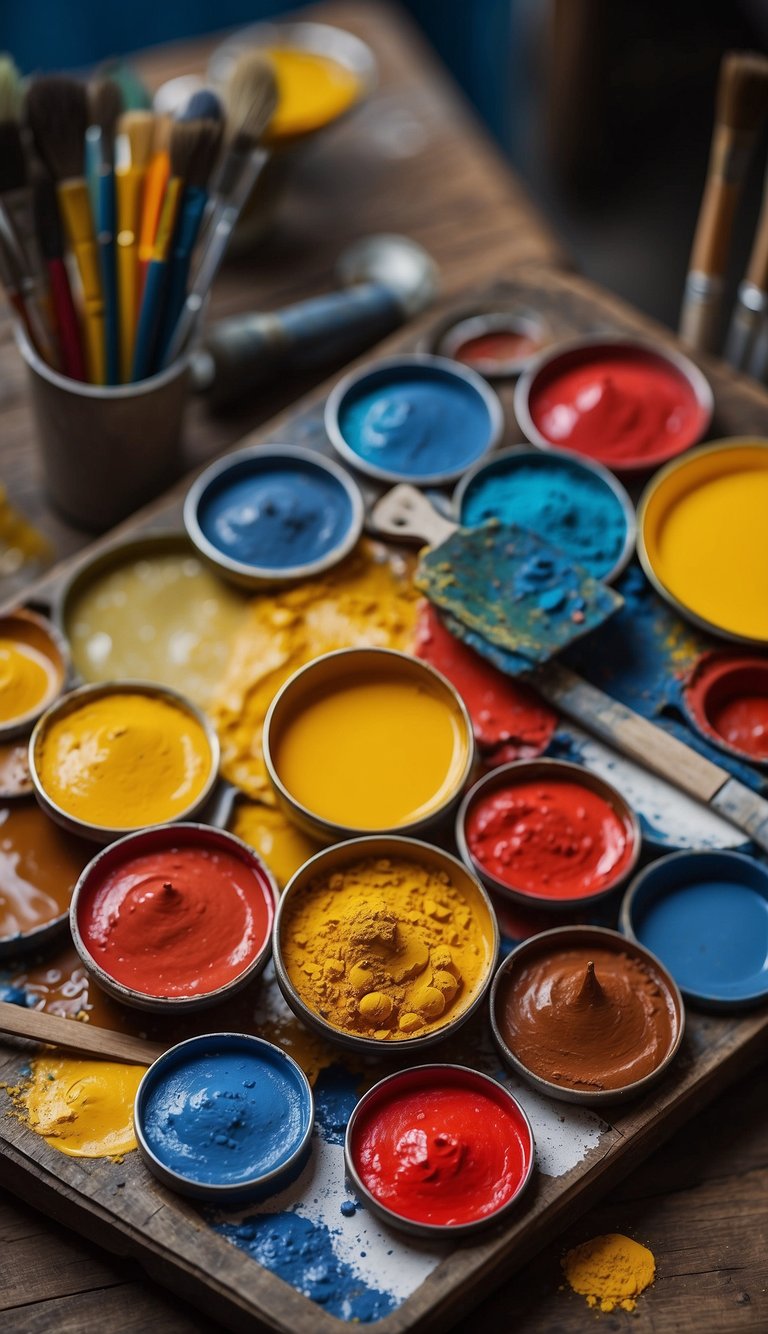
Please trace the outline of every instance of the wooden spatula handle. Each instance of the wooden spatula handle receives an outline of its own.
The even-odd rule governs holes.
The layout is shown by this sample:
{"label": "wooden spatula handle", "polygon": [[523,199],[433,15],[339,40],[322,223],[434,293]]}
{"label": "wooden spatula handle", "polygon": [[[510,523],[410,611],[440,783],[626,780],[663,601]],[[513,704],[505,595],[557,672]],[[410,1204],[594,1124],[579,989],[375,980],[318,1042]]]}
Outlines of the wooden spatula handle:
{"label": "wooden spatula handle", "polygon": [[416,488],[407,484],[399,484],[383,496],[372,508],[370,517],[377,531],[396,540],[415,539],[435,547],[447,539],[457,529],[457,524],[446,519],[436,511],[427,498]]}
{"label": "wooden spatula handle", "polygon": [[0,1002],[0,1038],[8,1036],[48,1044],[82,1056],[107,1059],[130,1064],[151,1064],[167,1047],[127,1035],[110,1031],[76,1020],[64,1018],[37,1010],[32,1010],[6,1002]]}

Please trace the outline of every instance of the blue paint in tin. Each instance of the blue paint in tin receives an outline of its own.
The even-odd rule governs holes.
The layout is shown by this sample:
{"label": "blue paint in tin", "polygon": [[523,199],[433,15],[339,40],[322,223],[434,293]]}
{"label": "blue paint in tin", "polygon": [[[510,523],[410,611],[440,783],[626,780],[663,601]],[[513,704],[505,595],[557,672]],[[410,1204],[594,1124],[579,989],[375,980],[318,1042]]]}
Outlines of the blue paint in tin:
{"label": "blue paint in tin", "polygon": [[624,911],[624,925],[629,925],[639,941],[660,958],[690,1001],[715,1008],[741,1008],[768,998],[768,870],[763,864],[734,853],[691,853],[662,858],[641,875]]}

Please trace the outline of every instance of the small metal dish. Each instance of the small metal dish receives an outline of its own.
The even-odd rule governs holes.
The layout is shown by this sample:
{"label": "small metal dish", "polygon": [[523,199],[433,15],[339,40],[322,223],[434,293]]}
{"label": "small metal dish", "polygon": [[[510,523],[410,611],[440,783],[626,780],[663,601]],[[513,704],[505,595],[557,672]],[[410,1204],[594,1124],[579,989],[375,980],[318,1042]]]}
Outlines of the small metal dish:
{"label": "small metal dish", "polygon": [[[336,565],[351,552],[361,535],[365,516],[363,498],[356,483],[343,467],[315,451],[287,445],[256,445],[226,455],[209,466],[190,487],[184,503],[184,524],[190,540],[199,553],[219,574],[240,586],[251,589],[279,586],[311,578]],[[349,516],[346,531],[334,548],[318,559],[298,565],[275,568],[247,563],[227,555],[206,536],[201,521],[201,514],[206,504],[224,484],[250,474],[268,473],[271,465],[296,467],[297,471],[314,471],[336,485],[348,504]]]}
{"label": "small metal dish", "polygon": [[326,400],[324,419],[326,432],[334,448],[348,466],[382,482],[391,483],[406,482],[418,487],[447,485],[461,477],[470,464],[465,461],[460,465],[436,472],[421,474],[403,472],[373,463],[359,455],[348,443],[341,430],[340,420],[346,401],[368,388],[383,385],[395,374],[416,379],[421,375],[444,381],[459,382],[482,401],[488,420],[487,438],[472,460],[472,465],[485,458],[498,444],[504,431],[504,416],[501,403],[495,392],[477,372],[449,359],[425,353],[412,353],[381,358],[347,374],[335,386]]}
{"label": "small metal dish", "polygon": [[[523,372],[551,336],[545,323],[538,315],[527,309],[510,307],[505,309],[486,309],[466,311],[462,314],[455,313],[442,321],[430,339],[430,351],[469,366],[488,379],[513,379]],[[485,336],[510,335],[520,340],[521,348],[516,355],[509,354],[503,357],[475,354],[472,358],[460,356],[462,351]]]}
{"label": "small metal dish", "polygon": [[0,744],[28,734],[37,720],[51,705],[65,687],[70,668],[69,655],[66,641],[55,625],[45,617],[27,608],[19,608],[0,616],[0,638],[10,640],[33,650],[42,656],[51,667],[51,682],[45,695],[35,707],[23,714],[0,724]]}
{"label": "small metal dish", "polygon": [[42,781],[38,766],[38,756],[47,731],[52,724],[87,702],[104,696],[141,694],[164,700],[188,715],[204,732],[208,745],[210,760],[210,773],[200,793],[188,807],[180,811],[172,824],[190,819],[202,811],[211,796],[218,779],[220,748],[217,734],[204,713],[177,691],[148,682],[133,681],[92,684],[79,687],[60,698],[38,721],[30,737],[28,755],[30,773],[36,798],[45,812],[61,826],[94,842],[104,844],[112,842],[134,831],[130,829],[101,826],[72,815],[60,807],[48,794]]}
{"label": "small metal dish", "polygon": [[[535,1145],[532,1127],[523,1107],[506,1087],[489,1076],[467,1067],[451,1064],[430,1064],[400,1071],[385,1077],[365,1093],[354,1109],[348,1123],[345,1137],[344,1152],[346,1172],[354,1190],[365,1202],[366,1207],[385,1224],[414,1236],[443,1241],[470,1237],[505,1220],[518,1205],[533,1175],[535,1158]],[[396,1090],[403,1093],[435,1090],[441,1086],[448,1088],[462,1087],[472,1089],[514,1110],[524,1132],[527,1163],[522,1179],[514,1195],[493,1213],[475,1221],[459,1224],[444,1224],[421,1223],[403,1216],[379,1201],[362,1180],[355,1163],[355,1138],[360,1120],[380,1103],[385,1102]]]}
{"label": "small metal dish", "polygon": [[[621,1103],[644,1095],[663,1078],[680,1048],[685,1028],[685,1009],[680,991],[675,981],[657,957],[636,941],[607,928],[573,925],[545,931],[524,941],[514,948],[498,968],[492,983],[490,999],[490,1018],[493,1037],[501,1056],[509,1066],[537,1091],[557,1101],[585,1105],[602,1106]],[[537,955],[580,946],[608,949],[636,958],[651,970],[666,993],[667,1002],[674,1017],[672,1041],[662,1061],[650,1074],[619,1089],[572,1089],[548,1080],[528,1068],[508,1046],[498,1019],[498,1008],[501,1003],[500,993],[513,969]]]}
{"label": "small metal dish", "polygon": [[708,743],[736,759],[761,768],[768,766],[768,733],[765,738],[765,754],[755,754],[728,741],[716,727],[717,711],[723,706],[746,696],[764,697],[768,706],[768,657],[729,650],[704,653],[695,663],[683,685],[683,704],[690,724]]}
{"label": "small metal dish", "polygon": [[[462,860],[489,890],[528,908],[544,909],[562,913],[590,907],[613,894],[629,879],[640,857],[642,836],[638,818],[621,793],[599,776],[579,764],[551,759],[535,759],[510,762],[491,770],[466,793],[456,816],[455,837]],[[470,851],[466,831],[468,816],[478,799],[498,789],[508,788],[523,782],[540,781],[570,781],[594,792],[610,805],[625,828],[632,845],[631,858],[608,885],[594,893],[577,898],[556,899],[538,895],[515,887],[499,879],[479,862]]]}
{"label": "small metal dish", "polygon": [[[104,848],[93,857],[82,873],[74,889],[69,912],[69,920],[73,943],[87,971],[104,991],[122,1003],[137,1009],[175,1015],[209,1008],[225,1001],[255,980],[263,971],[271,955],[271,940],[278,895],[277,887],[271,873],[255,852],[232,833],[208,825],[187,822],[160,826],[131,833]],[[126,860],[149,853],[165,851],[180,846],[223,851],[238,858],[253,873],[263,888],[269,921],[264,941],[256,954],[238,975],[223,985],[192,996],[166,996],[137,990],[117,980],[96,961],[85,942],[80,927],[83,903],[92,884],[97,884],[112,873]]]}
{"label": "small metal dish", "polygon": [[[306,1026],[337,1046],[362,1054],[396,1058],[419,1051],[453,1036],[482,1005],[490,985],[499,946],[499,930],[492,904],[481,884],[454,856],[433,845],[398,836],[380,836],[354,839],[323,850],[307,861],[288,883],[280,898],[274,927],[273,954],[277,982],[286,1001],[294,1013]],[[347,1032],[332,1025],[306,1003],[295,986],[284,960],[281,939],[282,926],[288,907],[316,878],[365,858],[384,858],[388,857],[405,858],[446,874],[468,899],[474,901],[476,914],[480,916],[489,947],[487,965],[471,999],[444,1023],[423,1034],[391,1041]]]}
{"label": "small metal dish", "polygon": [[[59,912],[45,921],[13,935],[0,935],[0,960],[17,958],[44,949],[58,940],[65,933],[69,917],[69,904]],[[45,864],[47,853],[44,840],[46,836],[45,824],[49,824],[52,835],[63,840],[70,838],[40,808],[31,791],[26,798],[9,803],[11,819],[27,810],[42,824],[38,831],[40,838],[35,840],[34,858],[38,865]],[[85,865],[91,855],[92,850],[89,844],[83,842],[81,865]],[[4,839],[9,833],[4,821],[0,831]],[[76,881],[70,886],[73,894]],[[19,869],[16,862],[15,873]]]}
{"label": "small metal dish", "polygon": [[[256,1036],[227,1032],[208,1034],[191,1038],[169,1049],[150,1066],[138,1087],[134,1108],[134,1127],[140,1156],[154,1176],[172,1191],[215,1206],[231,1207],[267,1198],[288,1186],[299,1176],[309,1158],[314,1120],[314,1100],[309,1082],[298,1064],[278,1047]],[[282,1067],[294,1083],[302,1111],[301,1125],[292,1145],[292,1151],[286,1161],[264,1175],[246,1180],[219,1184],[196,1180],[192,1175],[183,1175],[171,1168],[156,1154],[149,1141],[146,1129],[147,1104],[158,1083],[172,1077],[186,1061],[228,1053]]]}

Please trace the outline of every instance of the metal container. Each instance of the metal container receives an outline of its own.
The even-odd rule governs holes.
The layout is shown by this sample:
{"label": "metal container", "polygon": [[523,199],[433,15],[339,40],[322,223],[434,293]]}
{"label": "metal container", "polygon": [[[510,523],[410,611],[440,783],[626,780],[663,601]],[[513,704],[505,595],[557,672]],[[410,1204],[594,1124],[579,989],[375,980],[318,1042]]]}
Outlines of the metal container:
{"label": "metal container", "polygon": [[[19,956],[32,954],[55,944],[65,933],[69,917],[69,907],[67,906],[55,916],[15,935],[0,936],[0,961],[7,959],[18,959]],[[39,809],[30,788],[30,793],[19,792],[12,794],[15,798],[12,804],[11,819],[14,811],[23,811],[26,807],[35,810],[43,822],[49,818]],[[36,860],[40,862],[44,856],[43,850],[39,847],[35,849]],[[8,874],[12,874],[6,853],[4,859]],[[3,839],[7,836],[7,826],[4,822],[2,829]],[[5,799],[6,794],[0,792],[0,799]],[[83,849],[83,862],[87,854]]]}
{"label": "metal container", "polygon": [[[523,1107],[506,1087],[489,1076],[467,1067],[451,1064],[431,1064],[396,1072],[380,1080],[358,1102],[348,1122],[344,1147],[345,1169],[354,1190],[364,1201],[367,1209],[385,1224],[414,1236],[445,1242],[449,1239],[470,1237],[506,1219],[517,1207],[533,1175],[535,1156],[535,1145],[532,1127]],[[398,1088],[404,1092],[434,1089],[442,1082],[449,1087],[470,1087],[511,1105],[527,1131],[528,1167],[515,1195],[489,1216],[472,1222],[452,1225],[421,1223],[404,1217],[380,1202],[364,1183],[355,1166],[354,1141],[358,1123],[364,1114]]]}
{"label": "metal container", "polygon": [[64,689],[70,670],[69,654],[65,639],[47,618],[27,608],[19,608],[0,617],[0,639],[6,639],[25,645],[41,654],[52,667],[55,677],[47,694],[35,707],[23,715],[0,724],[0,744],[28,735],[33,725]]}
{"label": "metal container", "polygon": [[689,723],[707,743],[743,762],[763,768],[768,766],[768,736],[766,736],[766,755],[757,755],[726,740],[715,726],[712,715],[719,706],[745,696],[763,696],[768,702],[768,657],[725,650],[705,653],[695,663],[683,685],[683,704]]}
{"label": "metal container", "polygon": [[543,319],[537,313],[525,308],[508,306],[495,308],[470,308],[460,312],[455,311],[442,319],[427,341],[429,351],[450,359],[456,359],[461,349],[474,340],[493,334],[510,334],[529,341],[532,346],[518,355],[501,358],[477,358],[469,363],[460,358],[460,364],[468,364],[487,379],[513,379],[522,373],[545,344],[551,340],[551,332]]}
{"label": "metal container", "polygon": [[[134,1126],[140,1156],[154,1176],[172,1191],[204,1202],[212,1206],[232,1207],[266,1198],[289,1186],[299,1175],[309,1158],[314,1120],[314,1101],[312,1091],[305,1074],[293,1059],[273,1044],[253,1035],[224,1032],[194,1037],[178,1044],[158,1058],[147,1071],[138,1087],[134,1108]],[[303,1110],[303,1128],[287,1161],[261,1176],[235,1185],[203,1183],[182,1175],[166,1165],[155,1153],[147,1140],[145,1126],[147,1102],[158,1082],[170,1077],[186,1058],[208,1053],[217,1055],[229,1051],[281,1063],[294,1079]]]}
{"label": "metal container", "polygon": [[[73,943],[87,971],[104,991],[122,1003],[140,1010],[176,1015],[209,1008],[227,1000],[254,981],[263,971],[271,955],[271,938],[278,896],[277,886],[270,871],[254,851],[232,833],[205,824],[185,822],[159,826],[131,833],[99,851],[83,871],[75,887],[70,905],[69,919]],[[139,991],[117,980],[95,960],[84,940],[80,928],[80,903],[92,881],[99,882],[116,870],[126,859],[167,849],[180,845],[230,853],[236,857],[264,883],[265,897],[269,912],[269,928],[261,948],[239,975],[223,985],[193,996],[161,996]]]}
{"label": "metal container", "polygon": [[[280,898],[274,927],[273,950],[276,978],[282,994],[295,1015],[309,1028],[333,1044],[361,1054],[396,1058],[419,1051],[450,1038],[480,1009],[490,985],[499,946],[499,930],[492,904],[481,884],[454,856],[432,845],[409,838],[390,836],[380,836],[354,839],[323,850],[308,860],[289,881]],[[490,944],[486,970],[471,1002],[443,1024],[422,1035],[390,1041],[349,1033],[335,1027],[307,1005],[295,987],[284,961],[281,942],[282,925],[288,904],[317,877],[368,857],[403,857],[447,874],[466,896],[475,902]]]}
{"label": "metal container", "polygon": [[[314,577],[337,564],[352,551],[362,532],[364,517],[364,502],[358,486],[345,469],[316,451],[287,445],[256,445],[226,455],[212,464],[197,478],[188,491],[184,504],[184,522],[189,538],[200,555],[222,576],[240,586],[250,589],[259,589],[292,583]],[[205,534],[200,522],[200,513],[206,502],[224,482],[268,469],[271,464],[287,465],[292,463],[313,469],[334,481],[345,496],[350,506],[350,520],[343,538],[335,547],[319,559],[283,569],[259,566],[234,559],[219,549]]]}
{"label": "metal container", "polygon": [[101,826],[71,815],[58,806],[49,796],[43,784],[37,765],[37,757],[48,728],[56,721],[89,700],[117,694],[142,694],[163,700],[183,711],[196,722],[205,734],[210,754],[210,771],[206,782],[198,797],[175,818],[174,824],[190,819],[202,811],[212,794],[217,782],[220,750],[217,734],[203,712],[177,691],[146,682],[134,681],[92,684],[81,686],[65,695],[40,718],[33,731],[29,743],[29,767],[36,798],[45,812],[64,828],[97,843],[106,844],[122,838],[134,830]]}
{"label": "metal container", "polygon": [[324,416],[326,432],[333,446],[347,465],[382,482],[393,483],[405,482],[417,486],[441,486],[456,481],[466,471],[466,463],[435,473],[416,475],[397,471],[371,462],[363,458],[350,447],[341,431],[339,420],[346,399],[357,392],[368,382],[372,385],[385,383],[391,375],[415,373],[420,368],[437,379],[459,382],[468,387],[482,402],[488,417],[488,435],[474,462],[482,460],[500,443],[504,428],[504,416],[501,403],[495,392],[477,372],[448,359],[425,353],[413,353],[381,358],[347,374],[335,385],[326,402]]}
{"label": "metal container", "polygon": [[[679,988],[668,971],[656,956],[637,942],[606,928],[576,925],[552,929],[529,938],[513,949],[499,967],[493,980],[490,998],[490,1017],[493,1036],[500,1054],[509,1067],[540,1093],[557,1101],[583,1105],[602,1106],[617,1104],[642,1096],[662,1080],[680,1047],[685,1029],[685,1010]],[[590,1090],[566,1088],[533,1072],[510,1049],[504,1037],[498,1017],[499,993],[507,976],[516,966],[551,949],[552,954],[564,949],[583,946],[614,950],[638,959],[655,974],[667,993],[675,1018],[673,1038],[665,1057],[656,1069],[646,1076],[619,1089]]]}
{"label": "metal container", "polygon": [[[348,648],[328,653],[298,669],[276,693],[267,713],[263,730],[263,751],[266,770],[278,800],[292,820],[312,836],[329,843],[362,835],[388,832],[406,835],[425,833],[440,827],[455,810],[460,800],[462,791],[472,774],[475,756],[475,741],[470,718],[464,702],[455,687],[440,673],[428,664],[399,651],[381,648]],[[459,722],[466,749],[466,760],[452,787],[440,802],[423,817],[389,830],[359,828],[334,822],[311,810],[297,800],[280,777],[275,754],[282,728],[296,717],[304,702],[328,686],[338,686],[344,679],[355,680],[376,670],[441,697]]]}
{"label": "metal container", "polygon": [[613,494],[623,513],[625,524],[625,534],[620,554],[612,567],[599,578],[606,583],[614,583],[625,569],[635,550],[637,527],[634,505],[624,487],[614,474],[600,463],[568,451],[553,448],[545,451],[523,444],[497,452],[488,460],[479,463],[464,474],[453,493],[452,506],[456,521],[461,525],[463,505],[468,494],[479,477],[496,472],[513,472],[516,465],[539,466],[545,470],[549,459],[561,462],[563,466],[594,476]]}
{"label": "metal container", "polygon": [[577,364],[588,355],[621,351],[633,352],[665,362],[687,381],[702,412],[701,426],[696,436],[688,440],[683,439],[670,450],[643,458],[617,460],[611,469],[620,475],[648,472],[695,444],[709,429],[714,409],[714,396],[708,381],[696,365],[680,351],[635,338],[604,334],[575,338],[553,345],[534,359],[518,380],[514,396],[514,412],[520,429],[532,444],[545,449],[558,447],[539,431],[532,418],[529,405],[536,382],[560,363],[564,365]]}
{"label": "metal container", "polygon": [[[642,836],[638,818],[621,793],[599,776],[578,764],[559,760],[539,759],[514,761],[494,768],[478,781],[464,796],[456,818],[455,835],[458,848],[463,861],[491,892],[497,893],[529,909],[544,909],[562,913],[592,906],[614,893],[631,876],[640,856]],[[557,899],[537,895],[514,887],[498,879],[471,854],[467,838],[466,826],[469,813],[477,800],[498,789],[507,788],[523,782],[539,781],[570,781],[590,790],[608,802],[627,831],[632,843],[631,859],[607,886],[597,892],[579,898]]]}

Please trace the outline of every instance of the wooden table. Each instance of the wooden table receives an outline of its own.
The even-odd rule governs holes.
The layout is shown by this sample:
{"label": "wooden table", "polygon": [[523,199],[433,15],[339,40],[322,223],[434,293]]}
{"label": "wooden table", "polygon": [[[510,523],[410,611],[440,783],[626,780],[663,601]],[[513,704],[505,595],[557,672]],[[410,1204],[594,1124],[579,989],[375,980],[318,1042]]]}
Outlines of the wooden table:
{"label": "wooden table", "polygon": [[[304,164],[284,212],[285,226],[254,261],[229,269],[217,287],[214,314],[259,305],[267,307],[319,291],[329,284],[333,259],[346,241],[374,230],[398,230],[418,238],[440,262],[447,293],[526,266],[565,264],[563,253],[412,30],[395,11],[370,3],[322,5],[317,14],[358,32],[372,43],[382,66],[382,87],[369,107],[326,140]],[[456,1329],[466,1332],[479,1326],[528,1334],[589,1329],[597,1319],[606,1330],[725,1332],[768,1328],[766,1237],[768,1233],[768,1074],[762,1071],[719,1099],[521,1274],[514,1277]],[[210,1322],[156,1288],[140,1272],[57,1228],[13,1198],[0,1194],[0,1307],[4,1334],[30,1334],[55,1328],[58,1334],[214,1331]],[[565,1247],[604,1231],[623,1231],[652,1246],[660,1275],[633,1318],[624,1314],[596,1317],[580,1299],[560,1287],[559,1257]],[[21,369],[5,329],[0,342],[0,470],[13,498],[52,539],[60,556],[79,549],[86,537],[51,514],[41,497]],[[190,465],[204,460],[289,402],[300,388],[295,382],[278,386],[235,417],[214,421],[195,411],[188,441]],[[203,62],[209,42],[155,52],[142,63],[154,83]],[[406,114],[412,118],[410,157],[370,151],[371,127],[379,127]]]}

